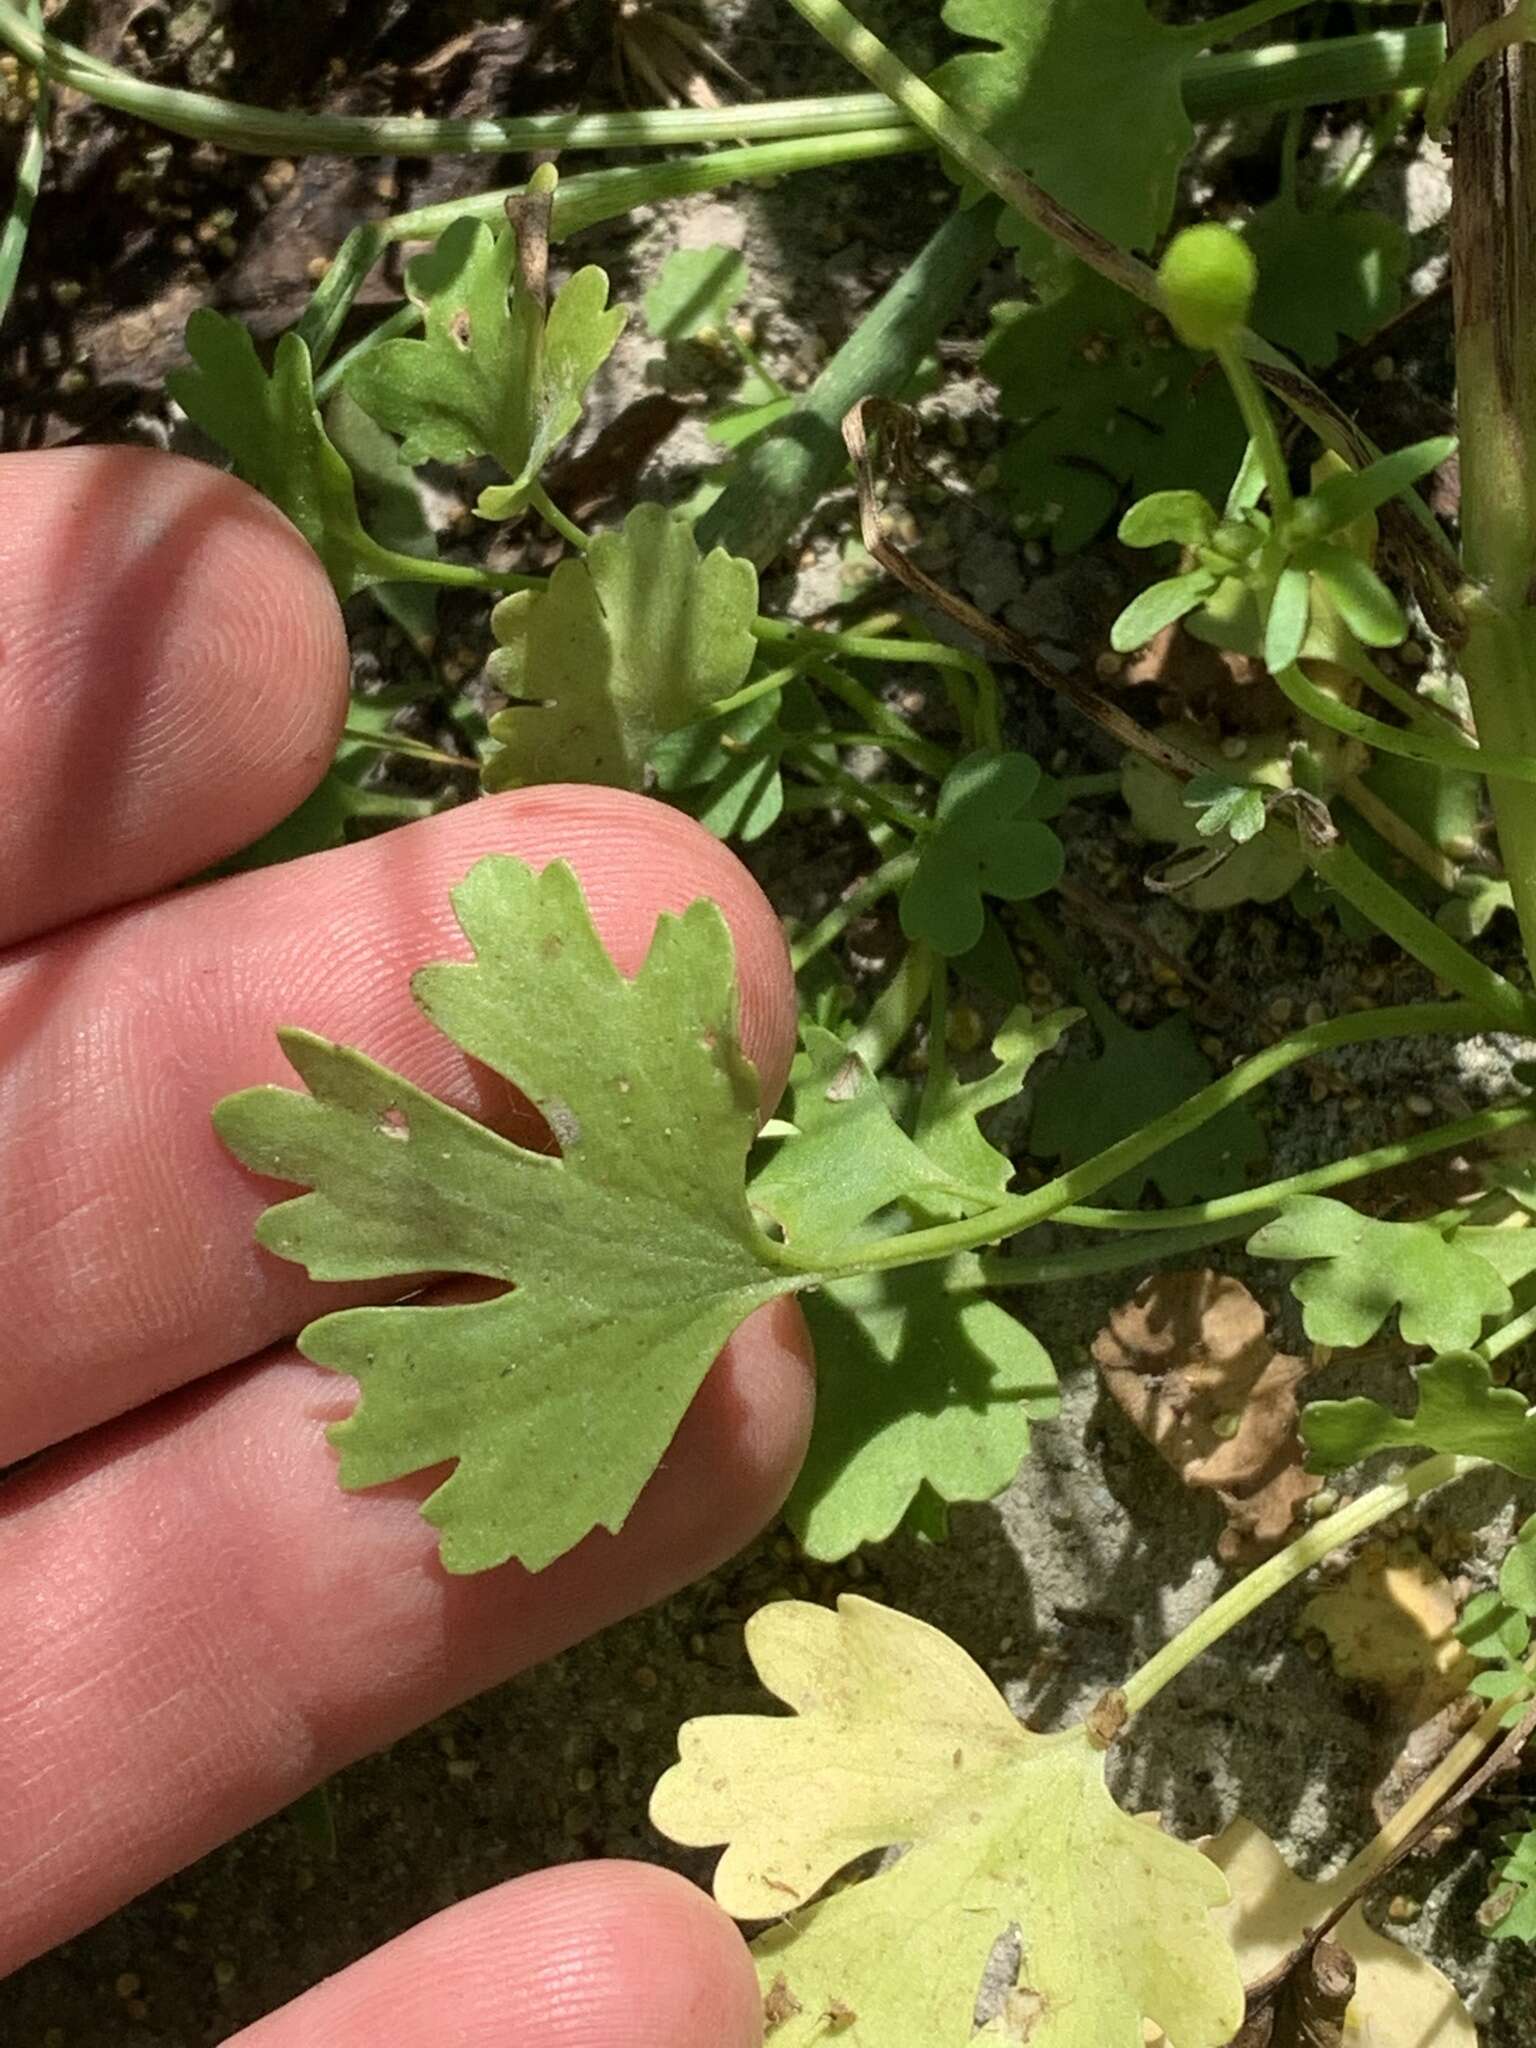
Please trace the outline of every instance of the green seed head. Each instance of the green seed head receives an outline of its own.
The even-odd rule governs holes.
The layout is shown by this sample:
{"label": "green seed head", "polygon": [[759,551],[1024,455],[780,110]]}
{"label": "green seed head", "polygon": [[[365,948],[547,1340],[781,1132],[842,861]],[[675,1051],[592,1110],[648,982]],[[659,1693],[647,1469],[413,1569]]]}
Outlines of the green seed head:
{"label": "green seed head", "polygon": [[1240,236],[1227,228],[1210,222],[1184,230],[1168,246],[1158,272],[1165,311],[1179,338],[1192,347],[1214,349],[1230,341],[1247,321],[1257,283],[1257,267],[1252,252]]}

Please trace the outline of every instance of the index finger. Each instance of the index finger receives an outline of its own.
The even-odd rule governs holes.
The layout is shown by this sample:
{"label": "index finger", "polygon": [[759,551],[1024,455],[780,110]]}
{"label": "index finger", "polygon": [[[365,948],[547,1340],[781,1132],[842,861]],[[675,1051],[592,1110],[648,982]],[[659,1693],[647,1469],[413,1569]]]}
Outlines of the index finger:
{"label": "index finger", "polygon": [[176,882],[249,843],[298,805],[324,774],[345,716],[349,658],[339,609],[320,564],[294,528],[251,489],[206,465],[135,447],[97,447],[0,456],[0,722],[9,787],[0,806],[0,945]]}

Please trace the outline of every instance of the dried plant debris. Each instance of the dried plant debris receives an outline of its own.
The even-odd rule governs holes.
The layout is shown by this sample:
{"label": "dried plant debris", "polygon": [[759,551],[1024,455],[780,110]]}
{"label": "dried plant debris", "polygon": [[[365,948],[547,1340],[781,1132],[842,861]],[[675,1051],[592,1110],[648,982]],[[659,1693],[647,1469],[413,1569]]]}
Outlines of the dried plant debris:
{"label": "dried plant debris", "polygon": [[1465,1689],[1471,1668],[1469,1656],[1456,1634],[1458,1603],[1451,1585],[1414,1541],[1408,1540],[1395,1545],[1371,1544],[1353,1561],[1341,1582],[1314,1595],[1301,1614],[1299,1626],[1325,1637],[1337,1675],[1377,1690],[1414,1722],[1424,1720]]}
{"label": "dried plant debris", "polygon": [[1106,1387],[1135,1427],[1190,1487],[1214,1492],[1229,1519],[1217,1549],[1229,1564],[1252,1560],[1285,1542],[1301,1504],[1320,1489],[1321,1481],[1301,1469],[1303,1448],[1297,1427],[1299,1387],[1309,1368],[1305,1360],[1277,1351],[1267,1338],[1265,1313],[1245,1285],[1208,1268],[1153,1275],[1110,1318],[1091,1346]]}

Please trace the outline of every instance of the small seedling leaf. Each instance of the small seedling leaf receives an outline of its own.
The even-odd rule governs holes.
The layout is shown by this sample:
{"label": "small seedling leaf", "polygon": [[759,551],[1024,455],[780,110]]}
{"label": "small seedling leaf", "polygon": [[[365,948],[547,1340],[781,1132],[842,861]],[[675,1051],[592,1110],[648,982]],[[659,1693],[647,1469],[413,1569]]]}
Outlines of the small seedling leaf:
{"label": "small seedling leaf", "polygon": [[803,1300],[817,1356],[817,1406],[811,1445],[784,1514],[809,1555],[829,1562],[891,1535],[920,1500],[948,1503],[988,1500],[1009,1484],[1030,1447],[1031,1425],[1058,1412],[1057,1381],[1048,1353],[1027,1328],[987,1295],[980,1262],[968,1253],[946,1262],[908,1267],[831,1284]]}
{"label": "small seedling leaf", "polygon": [[1345,625],[1368,647],[1395,647],[1407,637],[1407,620],[1395,597],[1368,563],[1345,547],[1319,544],[1307,550],[1306,562],[1332,601]]}
{"label": "small seedling leaf", "polygon": [[[1271,819],[1264,829],[1231,852],[1212,872],[1180,888],[1177,900],[1196,909],[1224,908],[1243,901],[1270,902],[1289,891],[1307,870],[1297,833],[1279,819]],[[1184,798],[1190,788],[1138,754],[1127,758],[1122,771],[1122,790],[1135,825],[1148,839],[1171,842],[1177,848],[1196,848],[1208,844]],[[1288,734],[1253,734],[1241,763],[1246,786],[1259,796],[1291,786]],[[1216,747],[1187,723],[1170,731],[1195,758],[1211,760],[1211,780],[1229,786],[1231,767]]]}
{"label": "small seedling leaf", "polygon": [[791,1601],[761,1609],[748,1626],[748,1646],[764,1684],[795,1711],[790,1718],[734,1715],[690,1722],[680,1733],[680,1762],[660,1780],[651,1806],[654,1823],[671,1838],[697,1847],[726,1842],[714,1884],[724,1909],[744,1919],[779,1918],[804,1906],[855,1857],[894,1844],[909,1845],[900,1862],[775,1926],[755,1944],[765,1994],[782,1981],[798,2007],[774,2030],[774,2048],[821,2048],[830,2010],[846,2012],[849,2048],[962,2048],[973,2039],[974,2004],[993,1945],[1015,1923],[1024,1933],[1020,1985],[1035,1997],[1031,2048],[1142,2048],[1145,2021],[1162,2026],[1181,2048],[1221,2048],[1243,2018],[1242,1976],[1214,1917],[1228,1896],[1224,1879],[1198,1851],[1121,1812],[1105,1785],[1105,1757],[1083,1728],[1045,1737],[1022,1728],[983,1672],[945,1635],[910,1616],[845,1595],[836,1611]]}
{"label": "small seedling leaf", "polygon": [[1246,1247],[1252,1256],[1309,1262],[1291,1283],[1291,1292],[1302,1305],[1304,1327],[1312,1342],[1347,1348],[1368,1343],[1396,1308],[1404,1342],[1452,1351],[1476,1342],[1485,1317],[1509,1312],[1511,1293],[1496,1269],[1456,1233],[1427,1222],[1383,1222],[1328,1197],[1305,1195],[1290,1199],[1280,1215],[1257,1231]]}
{"label": "small seedling leaf", "polygon": [[466,216],[450,224],[433,248],[406,266],[406,291],[423,312],[424,339],[390,339],[357,360],[346,379],[348,391],[379,423],[402,437],[404,459],[412,464],[490,455],[513,481],[485,493],[479,509],[502,519],[518,509],[549,456],[579,420],[585,388],[612,348],[626,319],[623,309],[608,309],[606,273],[590,265],[568,280],[546,312],[517,275],[517,237],[510,224],[494,236],[488,225]]}
{"label": "small seedling leaf", "polygon": [[1111,646],[1116,652],[1127,653],[1140,648],[1166,628],[1191,612],[1215,589],[1218,579],[1210,570],[1196,569],[1155,583],[1143,590],[1117,616],[1111,629]]}
{"label": "small seedling leaf", "polygon": [[1138,548],[1148,548],[1167,543],[1195,547],[1209,540],[1217,525],[1217,516],[1209,502],[1197,491],[1172,489],[1152,493],[1129,508],[1120,522],[1117,535],[1123,544]]}
{"label": "small seedling leaf", "polygon": [[642,302],[650,332],[662,341],[673,342],[691,338],[704,330],[722,327],[745,295],[748,284],[748,271],[740,252],[719,245],[701,249],[677,249],[668,257]]}
{"label": "small seedling leaf", "polygon": [[[930,83],[975,128],[1070,211],[1123,247],[1149,249],[1172,217],[1179,169],[1195,137],[1182,94],[1190,53],[1188,40],[1154,19],[1141,0],[1035,0],[1026,8],[1011,0],[947,0],[942,16],[950,30],[994,47],[960,54],[941,66]],[[1003,241],[1034,248],[1043,238],[1015,212],[1004,215]],[[1137,137],[1134,151],[1124,146],[1129,132]]]}
{"label": "small seedling leaf", "polygon": [[1488,1362],[1473,1352],[1449,1352],[1414,1370],[1419,1402],[1414,1416],[1405,1418],[1368,1398],[1310,1404],[1303,1412],[1302,1429],[1314,1470],[1335,1471],[1391,1448],[1411,1448],[1485,1458],[1524,1478],[1536,1478],[1536,1414],[1516,1390],[1494,1386]]}
{"label": "small seedling leaf", "polygon": [[1000,478],[1023,536],[1047,535],[1059,552],[1081,547],[1113,516],[1125,488],[1140,496],[1173,486],[1219,502],[1227,491],[1245,446],[1240,419],[1219,379],[1205,374],[1210,359],[1177,343],[1163,320],[1095,273],[1074,264],[1062,267],[1056,286],[1038,306],[1007,303],[997,307],[982,366],[998,385],[1000,409],[1014,425],[1000,459]]}
{"label": "small seedling leaf", "polygon": [[[1172,1016],[1150,1030],[1136,1029],[1108,1012],[1093,1017],[1104,1046],[1097,1058],[1059,1063],[1040,1082],[1031,1136],[1032,1151],[1074,1167],[1184,1102],[1215,1077],[1197,1045],[1187,1016]],[[1245,1105],[1237,1102],[1114,1182],[1100,1198],[1134,1205],[1149,1184],[1155,1184],[1170,1202],[1181,1203],[1236,1191],[1267,1152],[1263,1131]]]}
{"label": "small seedling leaf", "polygon": [[1323,479],[1297,508],[1298,519],[1307,532],[1321,539],[1368,517],[1449,459],[1457,445],[1454,437],[1440,436],[1406,446],[1378,459],[1363,470],[1337,470]]}
{"label": "small seedling leaf", "polygon": [[1367,209],[1302,210],[1289,195],[1277,198],[1255,215],[1242,232],[1258,260],[1259,282],[1252,314],[1253,324],[1265,338],[1295,352],[1307,364],[1320,368],[1330,365],[1340,353],[1341,339],[1361,339],[1398,310],[1411,251],[1403,226],[1383,214]]}
{"label": "small seedling leaf", "polygon": [[1042,783],[1039,765],[1027,754],[980,752],[965,757],[946,777],[939,795],[933,831],[924,840],[915,872],[901,899],[901,928],[910,939],[925,941],[946,958],[966,954],[982,939],[985,896],[1018,902],[1046,892],[1061,878],[1065,852],[1053,830],[1030,813]]}
{"label": "small seedling leaf", "polygon": [[501,646],[488,664],[492,681],[517,702],[491,719],[489,729],[502,748],[485,765],[490,790],[556,781],[599,783],[635,789],[643,785],[647,755],[661,736],[688,725],[742,684],[754,658],[758,579],[751,564],[718,548],[701,558],[690,526],[659,504],[635,506],[620,532],[600,535],[585,556],[560,563],[544,592],[520,592],[497,605],[492,623]]}
{"label": "small seedling leaf", "polygon": [[572,870],[558,862],[537,875],[512,857],[488,856],[453,894],[475,961],[424,968],[412,988],[424,1012],[457,1044],[520,1090],[548,1121],[561,1155],[528,1150],[439,1102],[355,1052],[299,1031],[282,1037],[309,1094],[262,1086],[225,1099],[215,1116],[224,1143],[252,1170],[314,1190],[266,1211],[258,1241],[328,1283],[450,1273],[501,1284],[495,1298],[467,1303],[345,1309],[309,1325],[299,1340],[306,1357],[361,1382],[362,1401],[332,1432],[346,1488],[367,1488],[454,1461],[424,1507],[451,1572],[481,1571],[515,1557],[537,1571],[597,1527],[620,1528],[723,1342],[747,1314],[791,1285],[788,1259],[757,1230],[744,1196],[744,1163],[756,1124],[756,1076],[738,1049],[733,948],[721,913],[707,902],[659,922],[643,966],[627,981],[601,947]]}
{"label": "small seedling leaf", "polygon": [[1264,662],[1273,675],[1292,666],[1299,656],[1306,639],[1311,609],[1310,586],[1306,570],[1291,563],[1280,574],[1270,605],[1265,627]]}
{"label": "small seedling leaf", "polygon": [[242,324],[209,308],[198,308],[187,321],[186,342],[193,366],[169,373],[166,388],[191,420],[230,454],[237,473],[278,507],[303,535],[323,563],[339,596],[344,598],[389,576],[389,554],[362,528],[352,472],[328,436],[316,404],[308,348],[296,334],[285,334],[278,343],[270,376],[262,365],[250,333]]}
{"label": "small seedling leaf", "polygon": [[1263,791],[1251,785],[1235,783],[1216,775],[1202,774],[1191,778],[1182,791],[1185,808],[1197,811],[1196,830],[1201,837],[1209,838],[1224,834],[1236,845],[1247,844],[1265,829],[1267,814]]}

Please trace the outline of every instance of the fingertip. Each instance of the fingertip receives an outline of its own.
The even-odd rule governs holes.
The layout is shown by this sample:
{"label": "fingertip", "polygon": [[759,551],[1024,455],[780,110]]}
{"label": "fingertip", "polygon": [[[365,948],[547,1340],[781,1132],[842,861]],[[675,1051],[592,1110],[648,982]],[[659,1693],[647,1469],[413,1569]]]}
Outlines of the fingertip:
{"label": "fingertip", "polygon": [[762,2007],[753,1964],[739,1931],[703,1893],[672,1874],[640,1863],[617,1861],[551,1870],[500,1886],[434,1917],[238,2036],[232,2048],[302,2048],[321,2039],[334,2048],[369,2048],[386,2039],[396,2048],[437,2048],[450,2034],[457,2048],[700,2048],[761,2048]]}
{"label": "fingertip", "polygon": [[780,919],[758,882],[730,849],[684,812],[645,796],[592,785],[553,784],[491,797],[478,806],[476,838],[501,834],[509,850],[533,859],[566,858],[580,876],[596,928],[622,972],[634,974],[642,963],[659,912],[680,912],[702,897],[714,901],[727,919],[735,948],[741,997],[740,1029],[743,1047],[759,1073],[765,1115],[776,1104],[787,1080],[797,1038],[797,1005],[793,972]]}
{"label": "fingertip", "polygon": [[0,940],[24,937],[175,882],[248,844],[298,805],[325,773],[346,711],[349,663],[340,609],[318,559],[290,523],[246,484],[208,466],[153,450],[123,446],[69,449],[0,457],[0,708],[16,759],[53,764],[49,778],[29,777],[25,799],[0,813],[0,868],[9,882]]}

